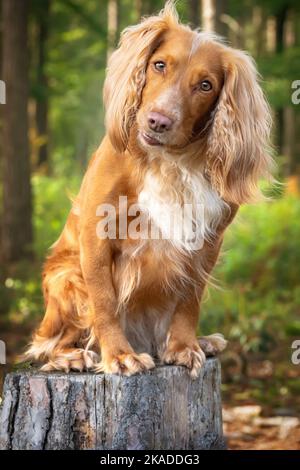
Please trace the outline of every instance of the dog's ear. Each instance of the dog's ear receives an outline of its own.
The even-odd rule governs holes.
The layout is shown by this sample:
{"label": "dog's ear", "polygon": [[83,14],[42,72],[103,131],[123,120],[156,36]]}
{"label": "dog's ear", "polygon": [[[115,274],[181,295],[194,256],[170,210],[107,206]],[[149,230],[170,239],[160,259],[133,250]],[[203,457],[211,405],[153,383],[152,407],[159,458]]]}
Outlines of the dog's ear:
{"label": "dog's ear", "polygon": [[133,122],[141,100],[142,91],[145,84],[146,72],[148,61],[152,54],[159,44],[165,31],[173,25],[178,23],[178,17],[173,2],[169,1],[159,15],[144,19],[139,25],[129,27],[122,32],[120,43],[118,49],[114,52],[109,60],[107,74],[104,86],[104,103],[106,107],[106,128],[111,141],[117,151],[121,152],[126,149],[128,142],[130,128]]}
{"label": "dog's ear", "polygon": [[246,53],[228,48],[227,47],[223,57],[224,63],[224,84],[216,107],[208,140],[208,171],[213,185],[222,197],[229,202],[239,204],[253,200],[260,194],[258,187],[258,178],[268,176],[272,166],[269,142],[271,123],[270,110],[258,81],[258,74],[254,62]]}

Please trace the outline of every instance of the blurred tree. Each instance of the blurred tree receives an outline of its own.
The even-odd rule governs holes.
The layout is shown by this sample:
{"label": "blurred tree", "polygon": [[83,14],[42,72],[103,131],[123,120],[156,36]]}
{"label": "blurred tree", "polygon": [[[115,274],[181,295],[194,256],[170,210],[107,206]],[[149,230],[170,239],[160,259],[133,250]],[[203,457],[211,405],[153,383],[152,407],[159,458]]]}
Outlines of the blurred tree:
{"label": "blurred tree", "polygon": [[[281,54],[284,49],[284,26],[287,15],[288,9],[287,4],[280,4],[275,14],[276,28],[276,53]],[[279,107],[277,111],[277,143],[279,152],[282,153],[284,148],[284,120],[285,116],[284,107]]]}
{"label": "blurred tree", "polygon": [[136,16],[136,21],[139,22],[141,18],[142,14],[142,0],[135,0],[134,5]]}
{"label": "blurred tree", "polygon": [[0,0],[0,76],[2,79],[2,43],[3,29],[2,12],[2,0]]}
{"label": "blurred tree", "polygon": [[216,11],[215,0],[202,0],[202,27],[204,31],[215,31],[216,29]]}
{"label": "blurred tree", "polygon": [[108,0],[107,17],[107,57],[108,59],[116,46],[117,40],[117,35],[119,28],[119,0]]}
{"label": "blurred tree", "polygon": [[196,28],[200,26],[200,14],[201,0],[190,0],[188,3],[188,18],[190,25],[194,28]]}
{"label": "blurred tree", "polygon": [[[100,33],[101,34],[103,30],[102,31],[101,25],[97,18],[89,14],[88,10],[89,9],[85,7],[86,3],[79,3],[75,0],[63,0],[63,3],[72,11],[77,15],[79,15],[86,23],[89,27],[90,29],[99,34]],[[100,0],[101,4],[101,7],[103,7],[103,2],[104,1]],[[91,3],[93,2],[88,2]]]}
{"label": "blurred tree", "polygon": [[141,11],[142,15],[140,16],[148,15],[152,13],[153,12],[153,8],[155,8],[155,6],[151,5],[152,2],[152,4],[156,3],[150,0],[142,0],[142,7]]}
{"label": "blurred tree", "polygon": [[3,78],[6,84],[7,96],[7,103],[4,108],[3,127],[3,201],[2,256],[5,261],[11,261],[18,260],[29,253],[33,237],[31,217],[32,213],[28,140],[28,116],[27,112],[28,98],[28,55],[27,40],[28,0],[2,0],[3,35]]}
{"label": "blurred tree", "polygon": [[265,44],[264,37],[266,26],[266,16],[262,7],[255,5],[252,12],[253,34],[253,39],[254,45],[253,50],[257,58],[265,52]]}
{"label": "blurred tree", "polygon": [[38,36],[37,45],[38,51],[37,74],[37,81],[38,95],[36,99],[36,118],[37,134],[40,142],[38,154],[38,159],[37,166],[49,166],[48,157],[48,105],[49,101],[48,78],[46,73],[47,55],[47,45],[49,30],[49,20],[51,0],[43,0],[43,2],[39,2],[38,15]]}
{"label": "blurred tree", "polygon": [[[0,0],[0,79],[2,79],[2,48],[3,50],[2,44],[3,30],[2,11],[2,0]],[[0,177],[1,179],[2,166],[1,162],[2,158],[2,145],[0,141]],[[2,109],[0,109],[0,134],[2,134]],[[1,217],[1,211],[0,214],[0,235],[1,233],[1,224],[2,226]]]}
{"label": "blurred tree", "polygon": [[284,38],[285,24],[288,12],[289,4],[289,2],[284,2],[279,5],[275,12],[276,24],[276,52],[279,53],[283,52],[284,46]]}
{"label": "blurred tree", "polygon": [[217,33],[224,37],[226,37],[228,31],[227,28],[226,15],[224,19],[224,16],[228,9],[228,0],[216,0],[215,4],[216,12],[216,20],[215,29]]}

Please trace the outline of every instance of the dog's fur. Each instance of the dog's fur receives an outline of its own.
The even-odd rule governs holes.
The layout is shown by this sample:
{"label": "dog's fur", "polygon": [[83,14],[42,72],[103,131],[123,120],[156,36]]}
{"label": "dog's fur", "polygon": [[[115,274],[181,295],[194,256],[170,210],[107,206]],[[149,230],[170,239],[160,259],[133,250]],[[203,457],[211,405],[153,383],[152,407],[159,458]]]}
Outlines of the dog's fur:
{"label": "dog's fur", "polygon": [[[163,362],[186,365],[196,377],[205,358],[203,350],[214,353],[223,348],[225,342],[219,334],[199,340],[196,336],[200,299],[220,250],[224,231],[235,215],[240,204],[251,201],[259,194],[258,179],[269,174],[271,163],[269,148],[270,112],[259,84],[255,65],[247,54],[224,45],[217,37],[191,29],[179,23],[174,4],[169,1],[160,15],[144,19],[139,25],[127,28],[122,35],[119,48],[113,53],[109,62],[104,91],[107,134],[91,161],[62,233],[45,264],[43,279],[46,313],[27,353],[27,357],[45,361],[44,370],[92,368],[97,371],[131,374],[155,367],[153,357],[159,357]],[[96,235],[97,207],[105,202],[117,206],[120,194],[127,196],[129,204],[145,204],[149,219],[160,231],[164,232],[164,220],[157,211],[157,203],[163,203],[170,213],[186,203],[192,204],[201,203],[204,207],[204,246],[196,251],[189,245],[188,236],[182,240],[151,240],[127,238],[101,239]],[[165,115],[172,124],[169,130],[157,132],[149,127],[149,112]],[[210,80],[212,90],[202,90],[202,80]],[[163,70],[157,70],[157,62],[164,62]]]}

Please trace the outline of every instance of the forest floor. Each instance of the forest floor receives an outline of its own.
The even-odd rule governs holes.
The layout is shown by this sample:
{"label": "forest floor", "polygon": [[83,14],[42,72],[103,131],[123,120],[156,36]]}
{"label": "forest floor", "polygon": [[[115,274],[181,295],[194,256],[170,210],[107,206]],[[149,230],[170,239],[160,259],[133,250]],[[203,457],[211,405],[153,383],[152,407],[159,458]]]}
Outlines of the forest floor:
{"label": "forest floor", "polygon": [[[222,365],[223,383],[222,387],[224,431],[229,449],[237,449],[241,450],[248,449],[264,450],[273,449],[286,449],[300,450],[300,366],[293,366],[286,360],[281,359],[284,355],[282,350],[278,349],[268,356],[268,360],[261,360],[261,358],[243,358],[243,363],[238,367],[232,364],[232,353],[230,362],[225,354],[222,359]],[[29,339],[33,324],[15,326],[11,329],[0,323],[1,339],[5,341],[7,349],[7,364],[12,364],[16,358],[12,351],[22,352],[25,345]],[[0,366],[0,396],[2,392],[2,385],[5,372],[9,371],[9,366]]]}
{"label": "forest floor", "polygon": [[300,421],[298,416],[263,416],[263,408],[258,404],[239,406],[234,407],[227,404],[223,406],[223,415],[224,431],[229,449],[244,450],[300,450]]}

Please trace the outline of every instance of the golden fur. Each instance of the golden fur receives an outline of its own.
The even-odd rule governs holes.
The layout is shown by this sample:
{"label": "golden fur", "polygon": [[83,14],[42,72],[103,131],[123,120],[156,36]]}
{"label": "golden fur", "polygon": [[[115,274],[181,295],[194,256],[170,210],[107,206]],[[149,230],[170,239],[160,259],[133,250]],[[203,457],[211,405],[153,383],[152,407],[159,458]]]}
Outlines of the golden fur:
{"label": "golden fur", "polygon": [[[139,25],[127,28],[122,35],[119,48],[113,53],[109,62],[104,91],[107,134],[91,161],[62,233],[45,264],[43,278],[46,313],[25,356],[46,362],[44,369],[88,369],[128,375],[154,367],[154,356],[165,362],[185,365],[196,377],[205,358],[204,352],[215,353],[224,348],[226,342],[219,334],[197,340],[196,334],[201,296],[220,251],[224,231],[235,215],[240,204],[251,201],[259,194],[258,178],[268,175],[271,164],[269,151],[270,113],[258,81],[255,65],[246,53],[232,49],[213,36],[198,32],[180,24],[173,3],[169,1],[160,15],[145,19]],[[164,231],[164,221],[157,212],[154,202],[165,203],[169,213],[188,202],[194,210],[198,200],[204,205],[204,243],[201,249],[192,249],[186,240],[179,243],[166,239],[148,239],[117,236],[113,239],[98,238],[96,229],[99,219],[96,208],[105,203],[118,207],[119,195],[127,196],[129,204],[145,204],[147,216],[160,230]],[[154,112],[172,124],[169,130],[161,132],[149,130],[149,115]],[[210,90],[203,90],[203,83],[209,79]],[[197,221],[193,211],[190,220]],[[118,221],[122,214],[117,211],[116,216]],[[163,63],[162,70],[158,69],[158,63]]]}

